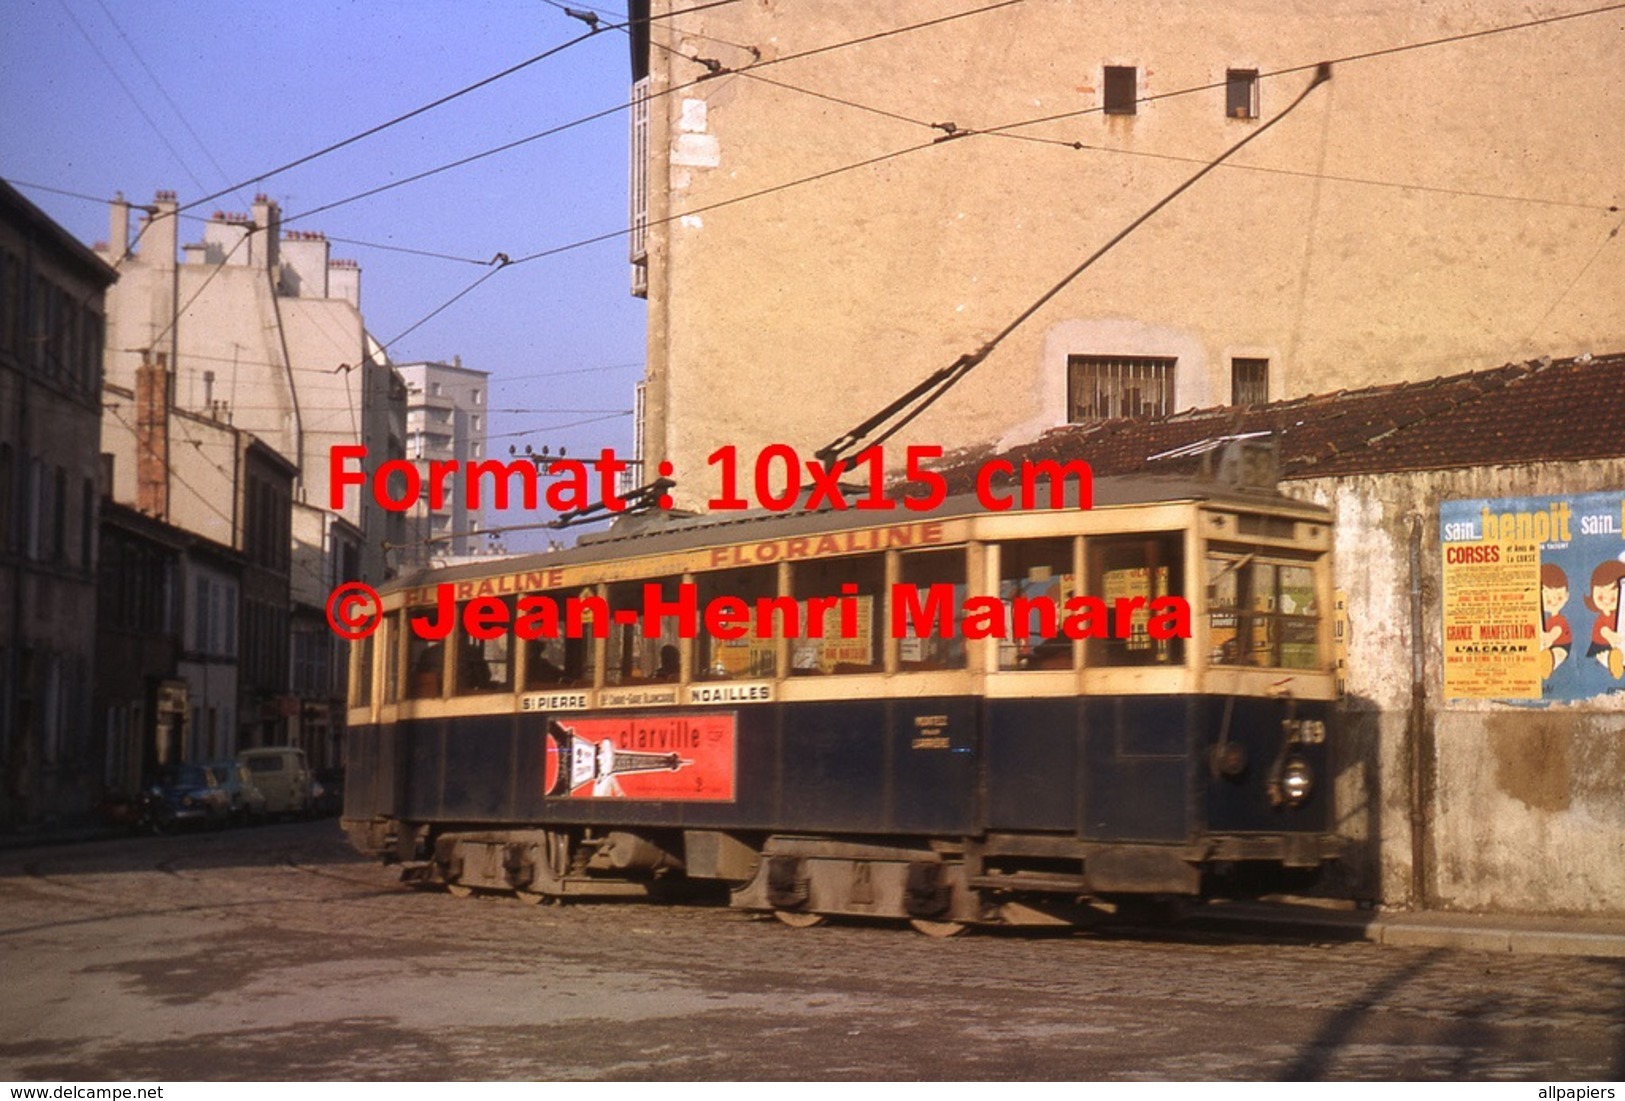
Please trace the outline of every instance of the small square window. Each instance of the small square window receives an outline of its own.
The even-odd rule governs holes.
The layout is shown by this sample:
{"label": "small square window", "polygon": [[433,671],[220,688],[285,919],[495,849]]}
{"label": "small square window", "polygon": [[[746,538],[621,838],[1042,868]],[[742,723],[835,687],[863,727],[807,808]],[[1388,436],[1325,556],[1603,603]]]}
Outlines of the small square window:
{"label": "small square window", "polygon": [[1226,78],[1226,114],[1228,118],[1243,119],[1254,119],[1259,117],[1259,75],[1257,70],[1229,69]]}
{"label": "small square window", "polygon": [[1104,113],[1111,115],[1134,115],[1137,111],[1137,71],[1136,67],[1106,66],[1104,70]]}
{"label": "small square window", "polygon": [[1239,406],[1262,405],[1268,402],[1268,376],[1269,360],[1262,358],[1233,358],[1232,363],[1232,404]]}

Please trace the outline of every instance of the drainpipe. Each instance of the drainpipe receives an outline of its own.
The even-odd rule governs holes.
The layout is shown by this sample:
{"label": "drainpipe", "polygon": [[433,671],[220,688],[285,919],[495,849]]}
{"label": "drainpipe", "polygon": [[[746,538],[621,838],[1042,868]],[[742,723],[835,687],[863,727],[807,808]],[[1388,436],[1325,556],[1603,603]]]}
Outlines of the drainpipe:
{"label": "drainpipe", "polygon": [[1426,908],[1430,900],[1427,852],[1428,811],[1432,793],[1432,739],[1426,716],[1426,692],[1424,659],[1425,643],[1422,590],[1422,542],[1424,523],[1422,515],[1413,512],[1406,517],[1409,539],[1408,559],[1410,580],[1411,689],[1405,739],[1408,749],[1409,777],[1408,791],[1411,853],[1411,903],[1416,909]]}

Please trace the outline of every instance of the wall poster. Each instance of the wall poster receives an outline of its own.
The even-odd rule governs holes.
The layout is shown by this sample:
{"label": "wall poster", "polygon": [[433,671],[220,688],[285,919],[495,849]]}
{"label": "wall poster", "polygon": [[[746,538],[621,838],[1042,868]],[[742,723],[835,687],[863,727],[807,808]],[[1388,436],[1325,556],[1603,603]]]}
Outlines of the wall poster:
{"label": "wall poster", "polygon": [[1625,590],[1625,491],[1568,496],[1446,501],[1440,507],[1443,560],[1443,673],[1446,698],[1549,702],[1586,699],[1625,689],[1625,632],[1622,628],[1621,597]]}

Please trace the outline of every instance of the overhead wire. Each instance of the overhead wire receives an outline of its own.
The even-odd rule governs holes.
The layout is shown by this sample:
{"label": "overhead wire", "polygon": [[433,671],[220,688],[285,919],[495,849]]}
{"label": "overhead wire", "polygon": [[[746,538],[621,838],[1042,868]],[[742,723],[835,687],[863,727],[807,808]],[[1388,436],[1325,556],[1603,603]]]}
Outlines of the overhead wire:
{"label": "overhead wire", "polygon": [[[1625,10],[1625,2],[1621,2],[1509,24],[1340,56],[1258,73],[1261,80],[1313,71],[1322,63],[1336,66],[1502,34],[1532,29],[1570,20]],[[988,134],[1102,113],[1105,106],[1101,104],[1093,107],[1041,116],[977,130],[976,133]],[[1225,87],[1226,81],[1215,81],[1165,92],[1137,97],[1136,103],[1150,103]]]}
{"label": "overhead wire", "polygon": [[[992,135],[1030,126],[1099,112],[1104,108],[1098,106],[1078,111],[1047,115],[992,127],[970,130],[952,129],[942,138],[895,150],[856,162],[691,209],[648,223],[656,226],[681,217],[691,216],[818,181],[911,154],[942,143],[945,139],[974,135]],[[1625,9],[1625,2],[1512,24],[1349,55],[1333,61],[1357,61],[1519,30]],[[476,289],[499,271],[514,264],[524,263],[625,236],[631,230],[621,229],[531,253],[513,260],[501,252],[489,262],[495,266],[403,331],[386,344],[386,349]],[[999,2],[933,19],[804,50],[733,69],[721,69],[724,74],[743,75],[756,68],[812,56],[833,50],[935,25],[1020,3],[1025,0],[999,0]],[[504,145],[477,155],[459,160],[393,183],[286,218],[286,222],[387,190],[513,147],[626,108],[624,104]],[[431,108],[518,69],[514,68],[496,75],[390,122],[349,139],[344,144],[360,139],[384,127]],[[1148,102],[1215,88],[1221,85],[1211,83],[1139,98],[1138,102]],[[1312,66],[1299,65],[1260,74],[1271,77],[1304,71]],[[706,76],[692,82],[667,89],[657,94],[664,95],[712,77],[713,73],[709,70]],[[722,5],[733,0],[721,0],[717,3],[696,6],[685,11],[695,11]],[[940,125],[896,115],[901,120],[920,125]],[[187,205],[192,208],[217,194]],[[321,155],[321,150],[305,160]],[[683,12],[667,13],[666,18]],[[848,102],[847,106],[862,106]]]}
{"label": "overhead wire", "polygon": [[[371,137],[524,70],[592,38],[605,29],[594,26],[585,33],[411,110],[305,155],[193,201],[180,208],[184,211],[213,201],[241,188],[257,184]],[[661,19],[741,2],[742,0],[710,0],[710,2],[663,14]]]}
{"label": "overhead wire", "polygon": [[[920,152],[965,137],[994,135],[1025,127],[1103,112],[1103,104],[1077,111],[1050,114],[989,127],[966,129],[955,127],[937,138],[898,149],[648,221],[645,225],[656,226],[813,183]],[[1382,49],[1366,51],[1331,60],[1330,64],[1362,61],[1378,57],[1543,26],[1563,21],[1625,9],[1625,2],[1590,9]],[[1020,3],[1025,0],[1000,0],[1000,2],[915,24],[781,56],[737,69],[725,69],[717,75],[742,75],[755,68],[814,55],[836,49]],[[502,267],[520,265],[629,235],[632,228],[625,227],[511,258]],[[1137,98],[1137,104],[1221,88],[1225,84],[1211,82]],[[1262,80],[1317,69],[1318,63],[1290,66],[1259,75]],[[709,70],[705,77],[655,93],[663,96],[714,77]],[[461,298],[485,281],[483,277],[452,299]],[[434,312],[438,313],[452,303],[448,301]],[[912,123],[942,127],[905,118]],[[602,117],[605,111],[587,118]]]}
{"label": "overhead wire", "polygon": [[[1600,212],[1612,212],[1618,209],[1616,205],[1453,188],[1395,180],[1383,180],[1325,172],[1243,163],[1225,163],[1219,167],[1227,171],[1256,173],[1425,193]],[[1063,139],[1013,133],[978,131],[988,136],[1068,148],[1073,150],[1181,163],[1201,164],[1206,162],[1200,157],[1097,145]]]}
{"label": "overhead wire", "polygon": [[487,434],[486,440],[507,439],[545,432],[556,432],[633,415],[633,410],[627,409],[592,417],[575,420],[561,424],[532,426],[525,429],[499,433]]}
{"label": "overhead wire", "polygon": [[500,263],[474,280],[467,286],[414,322],[388,341],[382,342],[381,346],[385,351],[469,294],[511,264],[506,256],[499,254]]}
{"label": "overhead wire", "polygon": [[[600,5],[583,4],[569,5],[556,0],[541,0],[546,4],[573,16],[578,10],[608,16],[613,19],[622,21],[622,27],[609,29],[624,29],[632,24],[633,20],[629,14],[610,10]],[[681,32],[687,36],[714,42],[750,52],[758,52],[755,47],[742,45],[733,41],[686,29]],[[662,15],[657,18],[670,18],[675,14],[687,14],[687,11]]]}
{"label": "overhead wire", "polygon": [[263,227],[249,225],[240,238],[226,254],[219,264],[211,265],[208,273],[185,304],[174,310],[169,321],[159,333],[152,338],[149,346],[155,346],[176,327],[181,316],[196,302],[203,292],[219,273],[226,268],[231,258],[251,237],[256,232],[263,232]]}
{"label": "overhead wire", "polygon": [[[360,247],[440,259],[484,267],[489,266],[492,260],[420,248],[390,244],[325,233],[320,236],[327,241]],[[18,188],[34,190],[107,206],[117,200],[46,184],[6,177],[7,182]],[[198,214],[180,214],[181,220],[205,224],[214,223],[216,219]],[[131,203],[132,208],[152,212],[153,208]]]}
{"label": "overhead wire", "polygon": [[425,104],[310,153],[248,178],[222,190],[208,194],[179,208],[182,212],[206,204],[242,188],[254,185],[347,147],[383,131],[410,120],[516,73],[594,37],[597,31],[589,31],[577,37]]}
{"label": "overhead wire", "polygon": [[[832,43],[776,58],[759,61],[752,65],[732,72],[741,73],[751,69],[828,52],[835,49],[864,43],[941,24],[1025,2],[1025,0],[997,0],[994,3],[916,23],[872,33],[838,43]],[[500,271],[515,264],[528,262],[602,241],[621,237],[628,233],[629,228],[616,231],[578,242],[563,248],[545,250],[514,260],[500,252],[495,259],[496,266],[475,280],[383,345],[387,349],[475,290]],[[425,173],[375,189],[357,196],[295,215],[284,221],[289,221],[323,210],[403,184],[491,154],[493,150]],[[798,186],[837,174],[833,172],[806,178],[785,186]],[[686,211],[684,215],[691,215],[743,200],[735,199],[696,210]],[[498,148],[504,150],[543,135],[534,135]],[[747,197],[758,197],[784,188],[780,186],[754,193]],[[583,120],[577,120],[562,127],[556,127],[543,133],[556,133],[561,129],[580,124]],[[601,112],[587,118],[601,117],[605,114],[617,112],[630,105],[621,105],[608,112]],[[849,171],[865,166],[861,164],[843,167],[840,172]],[[671,218],[653,220],[647,224],[654,225],[663,224]],[[671,88],[663,91],[660,95],[669,95],[678,88]]]}
{"label": "overhead wire", "polygon": [[[525,136],[362,191],[288,216],[284,220],[285,224],[321,213],[441,174],[628,110],[633,106],[628,100]],[[1023,0],[997,0],[997,2],[917,23],[894,28],[773,58],[765,58],[743,67],[709,69],[704,76],[650,93],[647,98],[651,101],[669,96],[696,86],[719,75],[741,75],[758,69],[918,30],[977,15],[1027,1]],[[702,5],[682,12],[668,13],[667,17],[716,5]]]}
{"label": "overhead wire", "polygon": [[996,349],[1000,343],[1108,252],[1217,167],[1291,114],[1317,87],[1331,79],[1332,67],[1325,63],[1317,68],[1314,79],[1288,106],[1213,159],[1128,224],[1022,310],[976,351],[960,356],[953,364],[934,373],[876,414],[816,452],[817,458],[832,466],[865,444],[877,429],[885,429],[866,446],[880,446],[932,406]]}
{"label": "overhead wire", "polygon": [[109,73],[124,92],[143,119],[153,131],[177,163],[199,189],[205,187],[183,156],[170,140],[163,128],[158,125],[103,51],[65,0],[58,0],[59,5]]}
{"label": "overhead wire", "polygon": [[1535,335],[1584,277],[1612,242],[1618,239],[1622,229],[1625,229],[1625,219],[1620,219],[1603,237],[1591,255],[1553,300],[1551,304],[1530,329],[1525,339],[1526,344],[1533,339]]}
{"label": "overhead wire", "polygon": [[[578,374],[586,374],[638,368],[645,366],[642,362],[622,363],[540,372],[514,376],[492,376],[489,381],[493,385]],[[249,359],[238,356],[224,356],[188,351],[182,353],[182,359],[246,366],[284,367],[282,363],[265,360]],[[143,350],[138,348],[122,348],[115,351],[130,354],[138,354]],[[332,369],[335,371],[356,366],[348,363],[341,363]]]}
{"label": "overhead wire", "polygon": [[579,368],[565,369],[513,376],[493,377],[491,381],[493,385],[545,378],[579,374],[596,373],[645,367],[645,363],[641,361]]}
{"label": "overhead wire", "polygon": [[175,116],[222,180],[230,178],[179,106],[169,94],[163,83],[126,32],[104,0],[94,0],[97,5]]}

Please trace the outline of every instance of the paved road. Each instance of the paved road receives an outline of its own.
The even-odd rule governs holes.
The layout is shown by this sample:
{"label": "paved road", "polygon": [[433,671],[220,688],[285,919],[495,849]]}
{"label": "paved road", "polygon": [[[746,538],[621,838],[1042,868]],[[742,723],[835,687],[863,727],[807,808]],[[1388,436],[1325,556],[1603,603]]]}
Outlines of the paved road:
{"label": "paved road", "polygon": [[795,930],[723,909],[696,906],[590,905],[550,908],[401,888],[390,873],[350,854],[332,821],[183,837],[122,840],[0,852],[0,1080],[491,1078],[862,1079],[1462,1078],[1563,1081],[1625,1078],[1625,962],[1384,947],[1088,935],[980,935],[939,942],[900,929],[851,925]]}

